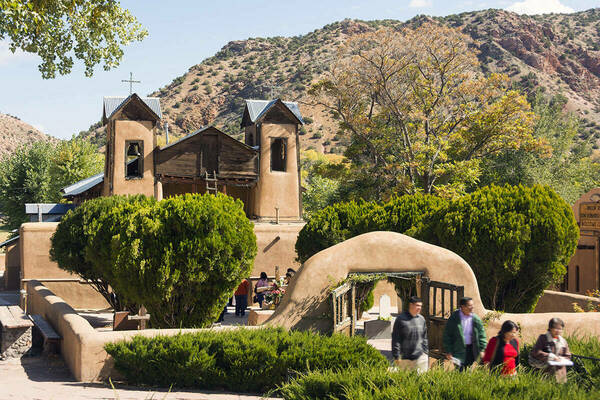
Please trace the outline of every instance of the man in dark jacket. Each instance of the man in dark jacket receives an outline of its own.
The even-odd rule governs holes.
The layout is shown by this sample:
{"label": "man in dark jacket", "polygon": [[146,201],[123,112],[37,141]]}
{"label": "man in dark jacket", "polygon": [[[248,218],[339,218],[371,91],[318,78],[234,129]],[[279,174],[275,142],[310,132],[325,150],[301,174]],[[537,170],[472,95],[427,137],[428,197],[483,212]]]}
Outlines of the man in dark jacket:
{"label": "man in dark jacket", "polygon": [[472,298],[468,297],[462,297],[459,302],[459,309],[453,312],[447,322],[443,334],[443,346],[446,353],[446,358],[455,362],[462,371],[472,365],[475,361],[481,357],[487,343],[486,335],[482,321],[473,311],[474,306]]}
{"label": "man in dark jacket", "polygon": [[409,300],[409,305],[408,310],[400,314],[395,321],[392,334],[392,354],[394,358],[394,364],[399,367],[405,369],[416,369],[419,373],[428,371],[428,342],[426,321],[420,313],[422,306],[422,299],[413,296]]}

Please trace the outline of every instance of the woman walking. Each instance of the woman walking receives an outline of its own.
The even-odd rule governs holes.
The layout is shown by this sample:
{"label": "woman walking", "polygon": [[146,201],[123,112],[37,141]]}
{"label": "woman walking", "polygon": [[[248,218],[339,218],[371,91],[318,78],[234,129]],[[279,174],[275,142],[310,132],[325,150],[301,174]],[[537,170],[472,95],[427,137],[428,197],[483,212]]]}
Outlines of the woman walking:
{"label": "woman walking", "polygon": [[497,336],[490,339],[485,351],[483,359],[484,364],[489,365],[491,370],[501,370],[501,375],[506,376],[516,376],[516,368],[519,362],[519,343],[516,338],[518,331],[518,326],[512,321],[508,320],[503,323]]}

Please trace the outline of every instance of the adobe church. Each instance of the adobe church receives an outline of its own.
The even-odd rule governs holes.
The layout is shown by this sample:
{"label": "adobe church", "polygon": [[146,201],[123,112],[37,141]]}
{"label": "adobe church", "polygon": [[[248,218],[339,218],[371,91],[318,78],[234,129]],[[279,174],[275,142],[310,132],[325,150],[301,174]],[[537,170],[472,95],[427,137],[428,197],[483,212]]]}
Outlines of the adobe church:
{"label": "adobe church", "polygon": [[302,221],[300,180],[298,127],[303,121],[297,104],[279,100],[247,100],[241,125],[245,132],[245,143],[240,142],[212,126],[203,128],[162,147],[158,147],[156,137],[160,131],[161,110],[158,98],[141,98],[135,93],[127,97],[104,97],[102,122],[106,127],[107,142],[104,173],[80,181],[63,189],[64,197],[76,203],[99,196],[142,194],[159,199],[185,193],[220,192],[241,200],[244,204],[246,215],[255,221]]}
{"label": "adobe church", "polygon": [[[140,98],[136,93],[124,98],[108,97],[104,99],[102,120],[106,127],[107,142],[104,172],[63,188],[63,196],[76,204],[100,196],[142,194],[160,199],[184,193],[224,193],[244,202],[246,215],[253,221],[258,250],[251,276],[256,277],[263,271],[272,277],[277,267],[282,271],[300,266],[296,260],[295,245],[298,234],[304,225],[300,192],[299,147],[298,126],[304,123],[297,104],[278,100],[247,100],[241,125],[245,132],[244,144],[211,126],[192,133],[175,142],[158,147],[156,138],[162,131],[159,124],[162,115],[158,98]],[[24,282],[33,279],[40,280],[56,294],[76,308],[105,308],[105,300],[87,285],[81,283],[80,278],[60,269],[49,257],[50,239],[57,227],[58,222],[33,222],[21,224],[18,240],[7,246],[5,288],[12,290],[23,288]]]}

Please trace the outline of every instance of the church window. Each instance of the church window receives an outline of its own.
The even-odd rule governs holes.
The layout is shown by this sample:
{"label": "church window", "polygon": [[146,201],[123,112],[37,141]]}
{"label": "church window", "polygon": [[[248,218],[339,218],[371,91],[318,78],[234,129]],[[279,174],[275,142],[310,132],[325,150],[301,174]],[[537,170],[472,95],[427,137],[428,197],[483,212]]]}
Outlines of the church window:
{"label": "church window", "polygon": [[126,141],[125,146],[125,178],[130,179],[141,178],[143,175],[143,141]]}
{"label": "church window", "polygon": [[271,138],[271,171],[279,171],[286,172],[286,166],[287,138]]}

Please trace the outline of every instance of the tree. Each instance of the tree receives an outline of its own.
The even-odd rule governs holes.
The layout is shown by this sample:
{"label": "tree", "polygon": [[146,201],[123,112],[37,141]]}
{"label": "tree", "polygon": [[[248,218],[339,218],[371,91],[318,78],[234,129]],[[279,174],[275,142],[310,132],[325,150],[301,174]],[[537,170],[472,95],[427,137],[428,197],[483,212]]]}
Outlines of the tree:
{"label": "tree", "polygon": [[128,310],[132,312],[137,312],[137,307],[135,303],[127,303],[123,297],[119,295],[115,285],[110,284],[115,281],[113,268],[109,267],[113,246],[112,242],[114,234],[121,222],[137,209],[154,206],[155,199],[141,196],[116,196],[102,197],[87,201],[64,215],[51,239],[50,258],[57,263],[60,268],[78,275],[83,279],[90,282],[93,288],[104,297],[114,310]]}
{"label": "tree", "polygon": [[10,41],[9,47],[13,53],[17,49],[36,54],[42,59],[39,69],[44,79],[53,78],[58,74],[64,75],[70,73],[73,66],[73,55],[84,63],[86,76],[92,76],[94,67],[102,63],[105,71],[118,66],[123,56],[122,47],[133,41],[141,41],[148,33],[127,10],[122,9],[118,1],[114,0],[51,0],[37,1],[15,0],[0,0],[0,40],[6,39]]}
{"label": "tree", "polygon": [[48,172],[54,152],[54,145],[49,142],[39,141],[32,144],[20,146],[13,154],[0,161],[0,208],[6,217],[6,224],[9,229],[17,229],[22,223],[26,222],[25,203],[45,203],[57,201],[59,197],[58,193],[51,191],[52,181]]}
{"label": "tree", "polygon": [[51,190],[58,194],[62,188],[103,171],[104,163],[104,159],[103,155],[99,153],[97,147],[91,143],[82,139],[73,137],[70,141],[60,142],[57,146],[51,161],[49,172],[51,180]]}
{"label": "tree", "polygon": [[62,197],[60,191],[64,187],[102,171],[103,165],[103,158],[94,146],[80,139],[73,139],[57,144],[41,141],[21,146],[11,155],[0,161],[0,209],[6,215],[7,225],[10,229],[15,229],[27,220],[25,212],[25,203],[52,203],[60,201]]}
{"label": "tree", "polygon": [[340,181],[326,175],[325,171],[330,167],[337,168],[339,156],[330,156],[328,157],[313,150],[308,150],[302,154],[301,161],[301,170],[302,186],[306,189],[302,194],[303,213],[307,216],[339,201],[339,191]]}
{"label": "tree", "polygon": [[482,158],[508,148],[538,149],[542,143],[532,137],[533,114],[525,98],[517,92],[507,89],[508,77],[500,75],[483,76],[480,72],[476,55],[469,47],[468,37],[451,28],[428,23],[414,30],[395,31],[389,28],[354,36],[343,45],[328,77],[314,85],[310,91],[314,103],[332,111],[339,120],[341,130],[350,137],[351,142],[345,154],[352,162],[354,180],[360,182],[357,186],[373,188],[375,199],[386,198],[392,193],[434,193],[450,195],[463,192],[467,184],[476,182],[480,173],[479,163]]}
{"label": "tree", "polygon": [[535,154],[519,149],[508,149],[486,158],[482,164],[481,184],[507,184],[516,185],[521,184],[529,186],[536,184],[546,185],[550,187],[565,199],[568,203],[572,204],[584,193],[600,184],[600,165],[591,160],[592,149],[588,142],[577,140],[581,129],[579,118],[563,111],[567,101],[564,96],[556,95],[549,99],[545,98],[542,93],[537,93],[533,102],[533,109],[537,117],[534,129],[534,136],[548,143],[551,151],[541,157]]}

